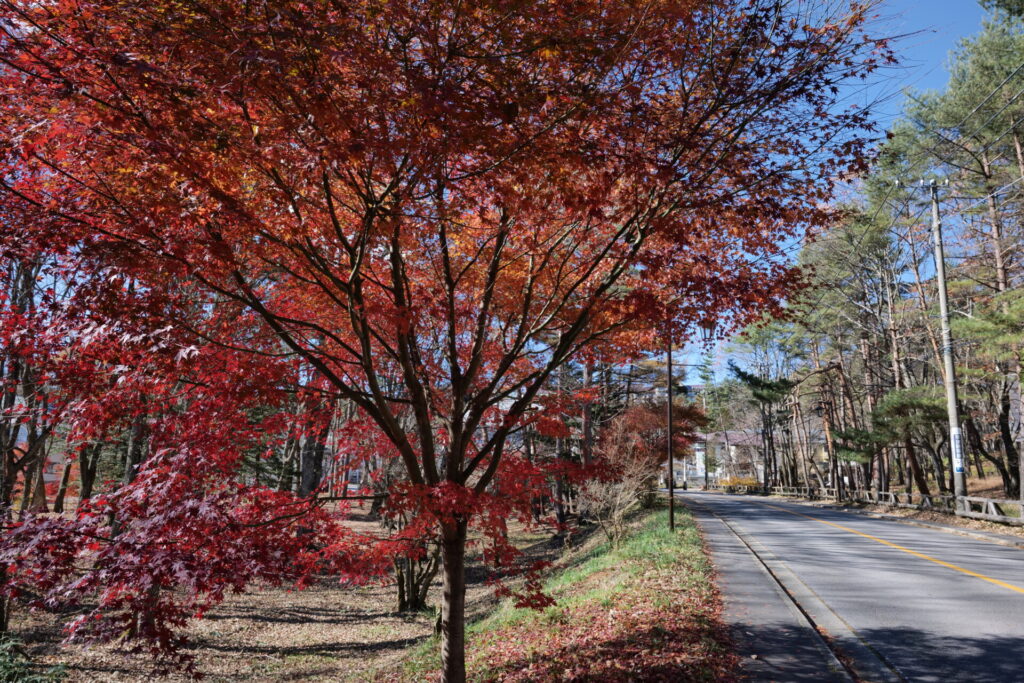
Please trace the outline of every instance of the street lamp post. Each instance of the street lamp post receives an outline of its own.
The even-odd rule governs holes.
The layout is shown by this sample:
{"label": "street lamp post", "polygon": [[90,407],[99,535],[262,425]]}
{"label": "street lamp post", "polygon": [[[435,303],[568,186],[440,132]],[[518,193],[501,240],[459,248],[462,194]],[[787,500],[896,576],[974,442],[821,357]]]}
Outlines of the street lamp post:
{"label": "street lamp post", "polygon": [[[703,458],[704,480],[704,489],[706,492],[709,488],[709,455],[708,453],[709,443],[707,430],[709,425],[705,424],[703,431]],[[707,386],[705,385],[702,391],[702,403],[704,416],[707,420]]]}
{"label": "street lamp post", "polygon": [[[667,377],[666,382],[667,406],[666,410],[667,424],[667,449],[669,474],[668,478],[669,500],[669,522],[670,530],[675,530],[675,496],[674,447],[673,443],[674,415],[673,366],[673,356],[671,332],[669,332],[666,354]],[[683,363],[683,367],[696,367],[695,365]],[[683,489],[687,488],[685,473]]]}
{"label": "street lamp post", "polygon": [[673,378],[671,334],[670,333],[667,349],[667,426],[667,442],[669,493],[669,523],[670,531],[675,531],[675,479],[673,453],[673,440],[672,436],[673,428]]}

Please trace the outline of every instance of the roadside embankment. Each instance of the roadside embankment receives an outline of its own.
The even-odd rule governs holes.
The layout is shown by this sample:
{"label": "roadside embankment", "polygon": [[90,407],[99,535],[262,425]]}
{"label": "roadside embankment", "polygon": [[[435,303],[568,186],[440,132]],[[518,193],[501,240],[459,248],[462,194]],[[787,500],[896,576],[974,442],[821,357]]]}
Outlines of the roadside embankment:
{"label": "roadside embankment", "polygon": [[[557,603],[542,611],[514,608],[510,602],[501,603],[493,612],[471,625],[467,634],[467,674],[474,681],[669,681],[731,681],[738,661],[732,653],[721,618],[721,600],[713,580],[713,570],[694,520],[686,509],[676,511],[676,533],[668,532],[667,510],[661,509],[636,515],[629,533],[616,548],[597,538],[562,558],[548,575],[544,587]],[[409,680],[422,680],[437,668],[436,642],[425,643],[408,661],[403,676]]]}

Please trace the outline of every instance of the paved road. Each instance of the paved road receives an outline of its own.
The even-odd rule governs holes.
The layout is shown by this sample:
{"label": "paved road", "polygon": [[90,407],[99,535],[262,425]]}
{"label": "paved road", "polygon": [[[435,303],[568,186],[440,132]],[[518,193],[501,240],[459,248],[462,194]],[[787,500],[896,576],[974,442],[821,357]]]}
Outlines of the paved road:
{"label": "paved road", "polygon": [[[759,680],[816,680],[807,668],[819,670],[818,680],[836,680],[834,671],[812,629],[826,633],[831,646],[863,680],[1024,682],[1024,550],[929,529],[772,499],[687,491],[682,497],[709,534],[715,563],[723,574],[728,618],[734,621],[749,651],[784,651],[785,658],[752,673]],[[780,606],[779,594],[793,599],[787,615]],[[803,614],[793,618],[793,607]]]}

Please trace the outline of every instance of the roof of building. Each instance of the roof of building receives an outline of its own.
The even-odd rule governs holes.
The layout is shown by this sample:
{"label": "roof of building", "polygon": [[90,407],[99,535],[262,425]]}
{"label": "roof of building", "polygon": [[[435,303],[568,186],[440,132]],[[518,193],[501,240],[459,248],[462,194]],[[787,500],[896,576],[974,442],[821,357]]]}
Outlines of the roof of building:
{"label": "roof of building", "polygon": [[695,443],[699,443],[705,440],[709,442],[733,446],[761,447],[761,435],[757,432],[738,430],[723,431],[706,433],[698,433]]}

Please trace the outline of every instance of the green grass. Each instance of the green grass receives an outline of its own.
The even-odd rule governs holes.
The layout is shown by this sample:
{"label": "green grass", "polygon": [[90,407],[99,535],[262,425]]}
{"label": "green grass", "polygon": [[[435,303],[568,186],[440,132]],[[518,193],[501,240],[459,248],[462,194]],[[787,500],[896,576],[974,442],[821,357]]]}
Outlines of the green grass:
{"label": "green grass", "polygon": [[[503,601],[489,614],[467,626],[467,664],[472,678],[489,678],[488,672],[476,660],[476,655],[512,627],[527,627],[535,631],[557,630],[570,621],[576,608],[598,605],[606,609],[616,606],[638,585],[643,577],[668,571],[680,588],[706,591],[711,581],[711,566],[703,550],[699,534],[688,510],[676,510],[676,530],[674,534],[668,530],[668,510],[663,508],[639,513],[633,518],[631,531],[616,548],[606,542],[587,547],[565,557],[544,581],[544,591],[556,600],[556,604],[542,611],[514,607],[511,600]],[[422,680],[424,676],[440,667],[438,638],[432,638],[414,649],[405,662],[404,675],[413,680]],[[650,590],[635,598],[660,607],[669,607],[672,598]],[[532,654],[535,646],[523,642],[524,656]]]}

